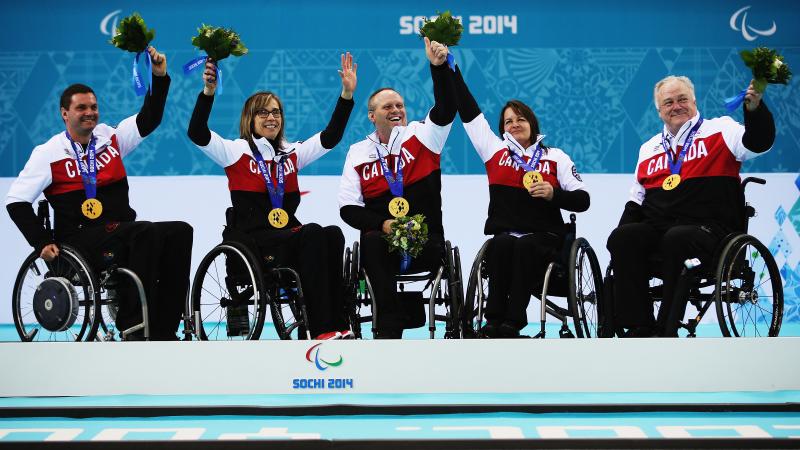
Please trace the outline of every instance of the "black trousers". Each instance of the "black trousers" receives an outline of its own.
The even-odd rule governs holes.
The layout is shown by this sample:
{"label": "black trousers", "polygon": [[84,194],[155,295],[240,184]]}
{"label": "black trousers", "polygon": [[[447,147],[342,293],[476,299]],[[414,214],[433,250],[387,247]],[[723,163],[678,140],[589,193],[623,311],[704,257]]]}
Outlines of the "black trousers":
{"label": "black trousers", "polygon": [[[374,292],[377,309],[377,331],[381,333],[390,333],[402,331],[406,322],[406,312],[397,293],[396,276],[399,272],[402,257],[399,252],[389,252],[389,247],[382,232],[374,231],[361,234],[360,251],[361,263],[369,277]],[[407,273],[415,273],[438,270],[441,264],[444,246],[444,239],[442,235],[431,233],[422,251],[417,257],[413,258]]]}
{"label": "black trousers", "polygon": [[[174,340],[186,303],[188,293],[193,235],[193,228],[185,222],[158,222],[136,221],[132,222],[114,222],[101,226],[85,228],[65,239],[65,243],[71,244],[86,252],[93,267],[102,270],[112,264],[127,268],[136,273],[142,281],[147,298],[151,340]],[[116,319],[116,327],[121,331],[143,321],[141,307],[135,287],[126,277],[120,277],[123,287]]]}
{"label": "black trousers", "polygon": [[520,330],[528,324],[526,310],[530,301],[530,296],[542,287],[545,273],[548,265],[557,258],[563,238],[553,233],[542,232],[516,237],[509,234],[498,234],[492,238],[486,252],[486,259],[489,278],[489,290],[485,315],[488,321],[509,323]]}
{"label": "black trousers", "polygon": [[310,334],[314,337],[326,332],[343,330],[347,327],[344,318],[342,275],[343,267],[344,236],[340,228],[336,226],[323,227],[315,223],[309,223],[301,226],[283,230],[264,229],[248,233],[255,239],[262,256],[272,256],[278,266],[291,268],[297,271],[301,280],[308,317]]}
{"label": "black trousers", "polygon": [[[611,233],[607,243],[614,269],[613,304],[613,326],[622,328],[653,327],[655,332],[668,336],[677,336],[678,322],[683,318],[687,303],[686,299],[688,292],[678,291],[679,280],[684,269],[684,262],[691,258],[699,258],[702,264],[710,264],[715,249],[725,235],[725,231],[704,225],[677,225],[663,231],[647,223],[634,223],[620,226]],[[648,293],[650,277],[657,272],[663,282],[663,298],[657,318],[653,318],[653,305]],[[659,267],[654,267],[647,262],[654,254],[660,254],[663,259]]]}

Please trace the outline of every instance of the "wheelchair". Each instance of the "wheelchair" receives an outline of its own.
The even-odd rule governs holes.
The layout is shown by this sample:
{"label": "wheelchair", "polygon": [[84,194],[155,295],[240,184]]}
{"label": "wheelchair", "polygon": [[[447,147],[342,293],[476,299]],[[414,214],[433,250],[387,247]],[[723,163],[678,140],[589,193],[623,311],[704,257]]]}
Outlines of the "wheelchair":
{"label": "wheelchair", "polygon": [[233,208],[227,208],[226,213],[226,231],[223,235],[224,241],[205,255],[198,267],[194,277],[184,319],[184,340],[190,340],[194,336],[200,340],[259,340],[262,334],[268,308],[278,337],[282,340],[297,339],[311,339],[307,324],[307,315],[302,286],[299,275],[294,269],[283,267],[276,267],[271,257],[262,258],[252,251],[258,249],[255,240],[235,228]]}
{"label": "wheelchair", "polygon": [[[778,336],[782,322],[784,301],[781,276],[773,256],[764,244],[747,233],[750,218],[755,217],[756,211],[745,199],[745,190],[748,183],[766,184],[766,180],[748,176],[741,182],[742,213],[742,229],[729,234],[719,243],[710,263],[696,268],[686,268],[678,282],[678,290],[688,291],[688,303],[698,311],[695,316],[680,322],[679,327],[687,330],[687,337],[696,337],[697,326],[713,305],[722,337],[745,337]],[[657,309],[663,299],[663,292],[658,271],[654,268],[660,266],[661,260],[657,254],[646,262],[651,269],[650,297]],[[601,321],[608,330],[606,337],[621,336],[624,330],[614,326],[612,317],[602,317]],[[613,302],[613,260],[607,269],[605,277],[609,302]]]}
{"label": "wheelchair", "polygon": [[[461,338],[460,323],[460,309],[463,302],[463,287],[459,247],[453,247],[449,241],[445,241],[440,266],[435,271],[397,275],[398,294],[406,296],[409,302],[421,301],[427,305],[427,322],[430,339],[434,339],[437,328],[436,321],[445,323],[444,339]],[[368,275],[360,263],[359,242],[355,241],[351,248],[345,248],[344,262],[345,298],[344,296],[345,316],[349,327],[357,339],[362,338],[361,323],[370,323],[373,336],[378,328],[377,306],[373,289]],[[370,313],[363,315],[361,309],[364,305],[370,307]],[[408,286],[418,288],[421,283],[423,288],[413,291],[407,291]],[[444,307],[444,313],[436,313],[437,306]],[[405,329],[416,328],[422,325],[412,324]]]}
{"label": "wheelchair", "polygon": [[[566,338],[578,337],[583,338],[596,337],[598,332],[598,306],[602,305],[603,283],[599,262],[594,251],[586,239],[576,236],[576,216],[573,212],[570,216],[570,222],[565,224],[566,233],[559,260],[550,262],[545,272],[540,299],[540,331],[532,338],[546,338],[545,324],[548,315],[562,322],[559,337]],[[484,324],[484,314],[488,293],[489,278],[485,254],[491,238],[482,245],[472,265],[468,282],[462,320],[463,338],[477,338],[481,336],[480,331]],[[548,295],[567,298],[567,307],[562,307],[551,300]],[[569,328],[568,320],[571,316],[575,333]]]}
{"label": "wheelchair", "polygon": [[[20,339],[25,342],[38,341],[112,341],[116,339],[116,331],[120,331],[123,339],[142,329],[145,340],[150,337],[147,302],[142,282],[132,270],[117,266],[113,254],[104,254],[105,268],[98,272],[91,265],[88,258],[78,249],[66,244],[59,244],[59,256],[49,262],[42,260],[34,250],[24,261],[18,272],[13,289],[12,309],[15,326]],[[116,330],[115,320],[121,294],[120,284],[125,277],[129,278],[136,288],[142,305],[143,322],[124,330]],[[48,200],[38,202],[37,216],[45,230],[52,235]]]}

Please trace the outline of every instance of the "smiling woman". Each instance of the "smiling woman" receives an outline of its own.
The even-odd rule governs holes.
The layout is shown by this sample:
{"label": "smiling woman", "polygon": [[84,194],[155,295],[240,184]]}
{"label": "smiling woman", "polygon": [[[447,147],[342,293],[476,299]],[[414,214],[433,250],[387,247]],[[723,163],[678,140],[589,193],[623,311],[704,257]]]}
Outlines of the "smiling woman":
{"label": "smiling woman", "polygon": [[[315,223],[301,224],[295,214],[301,201],[297,172],[335,147],[341,139],[353,105],[353,94],[357,82],[355,66],[351,54],[341,55],[341,77],[342,91],[326,129],[305,140],[291,143],[284,138],[284,110],[280,99],[274,92],[264,91],[253,94],[244,103],[241,114],[238,139],[228,140],[209,130],[207,123],[217,87],[217,64],[210,58],[205,64],[203,92],[199,94],[188,129],[188,136],[200,150],[225,169],[232,202],[232,217],[223,235],[224,239],[240,242],[273,265],[292,268],[299,273],[306,302],[310,335],[322,340],[348,338],[354,336],[345,326],[341,294],[342,258],[344,243],[342,231],[336,226],[323,227]],[[226,311],[229,324],[228,337],[236,334],[231,330],[230,317],[243,313],[246,322],[247,305],[221,305]]]}

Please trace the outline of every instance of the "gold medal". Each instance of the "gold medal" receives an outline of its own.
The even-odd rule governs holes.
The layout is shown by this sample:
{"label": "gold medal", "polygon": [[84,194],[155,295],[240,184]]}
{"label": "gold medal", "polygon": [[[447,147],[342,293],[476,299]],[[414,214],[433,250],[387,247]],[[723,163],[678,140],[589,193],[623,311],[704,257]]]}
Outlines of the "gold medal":
{"label": "gold medal", "polygon": [[95,219],[99,217],[102,213],[103,209],[101,202],[95,198],[91,198],[84,201],[81,206],[81,210],[84,216],[90,219]]}
{"label": "gold medal", "polygon": [[665,179],[662,184],[662,188],[665,190],[671,190],[677,187],[681,183],[681,178],[679,174],[672,174]]}
{"label": "gold medal", "polygon": [[523,180],[523,184],[526,189],[530,189],[534,183],[541,182],[543,181],[543,177],[539,171],[527,171],[524,175]]}
{"label": "gold medal", "polygon": [[388,209],[391,215],[396,218],[406,216],[409,211],[409,204],[407,200],[402,197],[395,197],[389,202]]}
{"label": "gold medal", "polygon": [[271,225],[276,228],[283,228],[288,224],[289,220],[289,215],[284,209],[280,208],[273,208],[268,214],[268,220]]}

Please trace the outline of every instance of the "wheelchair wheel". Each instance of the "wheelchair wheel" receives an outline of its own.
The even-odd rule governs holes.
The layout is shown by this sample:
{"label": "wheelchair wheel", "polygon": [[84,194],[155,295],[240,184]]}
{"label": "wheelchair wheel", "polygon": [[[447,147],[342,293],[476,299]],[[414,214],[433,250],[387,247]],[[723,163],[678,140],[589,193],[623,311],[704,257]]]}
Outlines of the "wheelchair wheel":
{"label": "wheelchair wheel", "polygon": [[483,325],[483,318],[488,292],[488,285],[489,281],[484,258],[490,240],[487,240],[482,246],[478,252],[473,262],[467,284],[466,295],[464,301],[464,306],[461,311],[462,321],[462,338],[473,338],[478,336],[478,332]]}
{"label": "wheelchair wheel", "polygon": [[22,264],[15,281],[12,302],[14,323],[22,341],[93,341],[98,328],[99,310],[98,305],[100,294],[99,284],[88,263],[76,250],[67,245],[60,245],[59,256],[49,263],[42,260],[36,252],[31,253]]}
{"label": "wheelchair wheel", "polygon": [[749,235],[743,234],[733,238],[725,247],[721,255],[716,272],[716,283],[714,296],[718,319],[722,334],[726,337],[749,337],[778,336],[782,320],[784,303],[781,276],[771,252],[760,241]]}
{"label": "wheelchair wheel", "polygon": [[445,241],[445,275],[447,284],[445,290],[440,287],[439,294],[446,308],[446,316],[444,317],[446,325],[445,338],[449,339],[461,337],[460,327],[461,317],[460,311],[463,304],[463,291],[461,286],[460,273],[460,255],[457,247],[452,247],[450,241]]}
{"label": "wheelchair wheel", "polygon": [[262,273],[258,259],[244,245],[233,242],[224,242],[210,251],[202,260],[195,275],[192,285],[188,308],[191,315],[195,333],[199,340],[258,340],[264,324],[266,304]]}
{"label": "wheelchair wheel", "polygon": [[601,271],[595,252],[584,238],[578,238],[573,242],[570,252],[568,264],[568,286],[569,292],[568,297],[570,312],[573,319],[577,337],[582,338],[598,337],[598,325],[600,321],[598,314],[598,306],[602,300],[603,286]]}
{"label": "wheelchair wheel", "polygon": [[305,309],[301,282],[297,272],[289,268],[277,268],[270,271],[268,287],[269,298],[268,302],[274,326],[280,339],[285,340],[293,339],[293,334],[296,330],[295,339],[307,339],[307,314]]}
{"label": "wheelchair wheel", "polygon": [[345,309],[344,314],[348,328],[353,332],[356,339],[360,339],[362,337],[361,333],[359,293],[358,258],[358,242],[354,242],[353,247],[345,249],[344,262],[344,272],[343,276],[344,290],[343,304]]}

